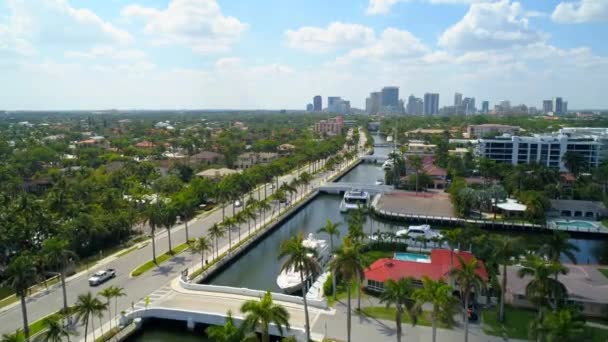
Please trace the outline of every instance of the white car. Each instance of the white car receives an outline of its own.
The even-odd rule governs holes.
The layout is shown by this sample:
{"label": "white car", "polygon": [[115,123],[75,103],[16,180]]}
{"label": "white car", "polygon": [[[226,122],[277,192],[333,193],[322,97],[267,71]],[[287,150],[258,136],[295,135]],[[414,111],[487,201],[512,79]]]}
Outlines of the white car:
{"label": "white car", "polygon": [[240,200],[236,200],[234,203],[234,206],[237,207],[241,207],[242,205],[241,201]]}
{"label": "white car", "polygon": [[102,270],[97,272],[91,277],[89,279],[89,285],[92,286],[96,286],[101,284],[110,279],[115,277],[116,273],[114,269],[105,269],[107,270]]}

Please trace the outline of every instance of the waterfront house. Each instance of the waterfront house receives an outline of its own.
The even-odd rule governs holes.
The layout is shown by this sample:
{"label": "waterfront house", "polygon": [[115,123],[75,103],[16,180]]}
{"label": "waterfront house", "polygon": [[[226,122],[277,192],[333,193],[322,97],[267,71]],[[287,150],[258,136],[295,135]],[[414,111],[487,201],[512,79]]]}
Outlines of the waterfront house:
{"label": "waterfront house", "polygon": [[504,217],[508,217],[512,218],[517,217],[523,217],[527,209],[527,206],[519,202],[516,199],[508,198],[507,199],[494,205],[496,212],[501,214]]}
{"label": "waterfront house", "polygon": [[[449,283],[451,282],[449,274],[452,263],[455,268],[460,268],[459,255],[466,263],[475,257],[472,253],[463,251],[456,251],[452,254],[448,249],[432,249],[430,256],[408,253],[409,256],[420,256],[416,258],[412,257],[407,260],[400,260],[393,258],[382,258],[375,261],[365,272],[364,286],[369,290],[375,292],[382,292],[384,287],[384,282],[389,279],[396,280],[407,277],[414,277],[414,284],[418,286],[422,284],[421,279],[425,276],[434,280],[438,280],[442,279]],[[483,261],[479,261],[479,267],[477,272],[486,282],[488,279],[488,274]],[[451,257],[453,262],[450,262]]]}
{"label": "waterfront house", "polygon": [[596,201],[570,200],[550,200],[550,204],[551,206],[547,216],[569,218],[582,218],[590,220],[600,220],[608,214],[606,207],[602,202]]}
{"label": "waterfront house", "polygon": [[[589,316],[604,317],[608,311],[608,278],[601,274],[597,266],[591,265],[579,265],[565,264],[569,271],[566,275],[559,274],[558,279],[566,288],[568,292],[568,302],[581,307],[583,314]],[[532,308],[536,308],[527,298],[525,289],[532,278],[528,276],[520,278],[517,273],[522,266],[517,265],[512,266],[507,266],[506,273],[508,281],[505,296],[505,302],[517,307]]]}

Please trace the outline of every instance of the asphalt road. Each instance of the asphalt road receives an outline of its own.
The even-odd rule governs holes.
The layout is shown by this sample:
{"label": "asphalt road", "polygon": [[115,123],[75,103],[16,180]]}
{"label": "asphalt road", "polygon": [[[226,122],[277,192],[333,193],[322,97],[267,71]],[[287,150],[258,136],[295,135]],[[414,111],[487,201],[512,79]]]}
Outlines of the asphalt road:
{"label": "asphalt road", "polygon": [[[141,300],[151,293],[165,286],[185,268],[195,264],[200,261],[200,255],[191,253],[187,251],[176,256],[155,269],[149,271],[135,278],[129,276],[130,272],[135,268],[151,259],[152,255],[152,247],[151,243],[144,247],[131,252],[119,258],[106,258],[97,265],[86,272],[82,272],[68,279],[67,283],[68,303],[73,304],[79,295],[90,291],[95,294],[107,287],[112,285],[122,287],[127,296],[119,298],[118,305],[118,312],[129,309],[134,304]],[[37,293],[27,298],[27,305],[29,324],[61,309],[63,300],[61,286],[57,284],[52,286],[47,290]],[[22,316],[20,303],[0,309],[0,334],[14,332],[22,327]],[[201,218],[190,221],[189,226],[189,237],[194,238],[204,235],[213,224],[221,222],[222,218],[222,210],[218,209]],[[114,268],[117,273],[116,277],[97,287],[89,287],[88,278],[93,273],[104,268]],[[157,255],[168,251],[167,231],[162,231],[155,236]],[[174,227],[171,231],[172,245],[176,246],[186,241],[184,225]],[[289,182],[298,176],[295,171],[290,174],[280,177],[279,183]],[[321,183],[326,174],[322,173],[314,176],[311,186]],[[246,233],[248,224],[241,224],[243,238]],[[228,245],[228,240],[227,236],[220,242],[220,246]],[[226,216],[232,213],[233,209],[231,205],[225,210]],[[269,197],[272,192],[269,182],[266,193]],[[233,242],[237,241],[237,234],[233,232],[232,236]],[[264,198],[264,188],[259,191],[260,196]],[[83,336],[84,328],[79,327],[80,336]],[[258,191],[254,190],[253,194],[257,199]],[[107,322],[109,318],[104,316],[103,323]],[[274,210],[267,211],[266,216],[270,215]],[[303,167],[300,171],[307,171],[308,167]],[[100,326],[98,320],[94,326]]]}

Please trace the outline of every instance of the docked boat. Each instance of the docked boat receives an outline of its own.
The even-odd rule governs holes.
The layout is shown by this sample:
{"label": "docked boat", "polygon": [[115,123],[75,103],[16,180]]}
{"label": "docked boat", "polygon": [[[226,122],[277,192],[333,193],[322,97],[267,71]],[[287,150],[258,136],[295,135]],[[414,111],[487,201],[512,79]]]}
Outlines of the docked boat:
{"label": "docked boat", "polygon": [[355,210],[360,207],[366,207],[369,205],[370,197],[369,193],[361,190],[350,190],[345,193],[343,198],[340,204],[340,212],[346,212],[350,210]]}
{"label": "docked boat", "polygon": [[391,170],[394,166],[394,161],[391,159],[389,159],[385,161],[382,166],[382,169],[387,170]]}
{"label": "docked boat", "polygon": [[[279,287],[286,293],[290,294],[302,290],[302,284],[299,271],[291,269],[282,271],[277,277],[276,282]],[[307,238],[303,240],[302,244],[305,247],[315,250],[317,254],[317,262],[323,267],[327,264],[331,256],[328,245],[326,240],[316,239],[314,234],[310,233]],[[304,282],[307,283],[312,282],[312,278],[317,275],[313,274],[306,274],[304,277]]]}
{"label": "docked boat", "polygon": [[431,229],[430,225],[425,224],[425,225],[414,226],[410,226],[406,229],[401,230],[397,231],[395,235],[398,237],[406,236],[410,239],[415,239],[421,236],[427,239],[440,238],[442,237],[441,233],[432,229]]}
{"label": "docked boat", "polygon": [[384,181],[380,179],[379,179],[375,181],[375,185],[383,185],[384,183]]}

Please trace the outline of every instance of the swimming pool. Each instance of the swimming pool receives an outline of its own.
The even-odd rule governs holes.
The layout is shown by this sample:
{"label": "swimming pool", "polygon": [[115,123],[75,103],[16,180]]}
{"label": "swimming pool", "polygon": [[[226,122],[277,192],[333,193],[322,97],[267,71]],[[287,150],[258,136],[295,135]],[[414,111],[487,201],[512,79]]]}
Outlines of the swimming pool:
{"label": "swimming pool", "polygon": [[415,253],[395,253],[394,255],[394,259],[404,261],[409,261],[425,263],[429,263],[431,262],[430,255]]}
{"label": "swimming pool", "polygon": [[564,221],[566,220],[562,220],[558,221],[554,221],[553,223],[557,225],[558,227],[562,228],[569,227],[573,227],[587,229],[592,229],[597,227],[593,222],[585,221],[572,220]]}

